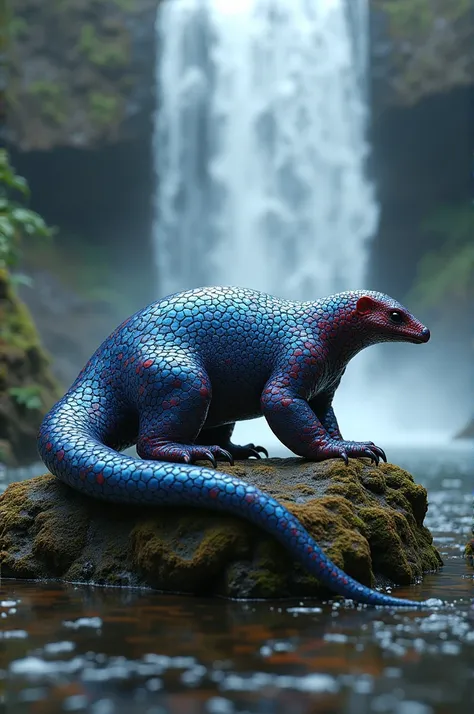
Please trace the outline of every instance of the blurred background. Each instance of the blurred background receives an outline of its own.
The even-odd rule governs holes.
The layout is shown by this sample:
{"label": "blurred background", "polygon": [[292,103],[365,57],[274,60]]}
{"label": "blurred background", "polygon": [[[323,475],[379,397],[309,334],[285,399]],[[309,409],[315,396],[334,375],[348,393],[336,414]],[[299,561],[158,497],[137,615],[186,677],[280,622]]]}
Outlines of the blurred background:
{"label": "blurred background", "polygon": [[[44,411],[66,390],[94,350],[119,322],[146,304],[174,291],[210,284],[246,285],[287,298],[309,300],[341,290],[364,288],[384,291],[402,302],[432,329],[432,340],[426,345],[383,345],[364,352],[352,362],[336,398],[336,410],[345,438],[377,439],[382,443],[438,443],[474,433],[473,415],[474,181],[474,33],[472,0],[71,0],[14,0],[3,20],[3,56],[7,58],[2,132],[0,220],[0,461],[15,466],[36,460],[35,433]],[[241,438],[277,446],[263,423],[240,425]]]}

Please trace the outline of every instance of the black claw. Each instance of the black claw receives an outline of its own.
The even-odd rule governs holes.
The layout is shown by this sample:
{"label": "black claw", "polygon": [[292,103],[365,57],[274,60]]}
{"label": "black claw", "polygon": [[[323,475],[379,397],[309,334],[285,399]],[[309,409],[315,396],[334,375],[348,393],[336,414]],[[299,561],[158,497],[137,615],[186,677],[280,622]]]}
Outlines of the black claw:
{"label": "black claw", "polygon": [[234,465],[234,460],[232,455],[227,451],[223,449],[219,449],[219,454],[231,464],[229,465]]}
{"label": "black claw", "polygon": [[364,453],[371,459],[371,463],[375,463],[375,465],[378,465],[379,461],[379,457],[377,453],[372,449],[366,448],[368,449],[364,449]]}
{"label": "black claw", "polygon": [[379,447],[374,445],[374,447],[372,447],[372,450],[380,456],[383,460],[383,461],[387,462],[387,458],[385,453],[384,450]]}
{"label": "black claw", "polygon": [[255,450],[264,454],[265,454],[266,458],[270,457],[269,456],[269,454],[266,448],[261,446],[257,446],[256,445]]}
{"label": "black claw", "polygon": [[248,455],[253,456],[257,459],[261,459],[260,453],[254,448],[250,448],[249,450],[250,454]]}
{"label": "black claw", "polygon": [[346,466],[347,466],[349,465],[349,461],[347,453],[344,451],[340,453],[340,457],[344,460]]}
{"label": "black claw", "polygon": [[189,464],[191,462],[191,458],[189,454],[187,453],[186,452],[183,456],[183,461],[185,464]]}
{"label": "black claw", "polygon": [[206,451],[206,455],[207,457],[211,462],[214,468],[218,467],[217,466],[217,461],[214,455],[211,451]]}
{"label": "black claw", "polygon": [[214,469],[217,467],[217,462],[215,457],[213,453],[209,450],[206,449],[193,455],[193,461],[208,460],[210,461]]}

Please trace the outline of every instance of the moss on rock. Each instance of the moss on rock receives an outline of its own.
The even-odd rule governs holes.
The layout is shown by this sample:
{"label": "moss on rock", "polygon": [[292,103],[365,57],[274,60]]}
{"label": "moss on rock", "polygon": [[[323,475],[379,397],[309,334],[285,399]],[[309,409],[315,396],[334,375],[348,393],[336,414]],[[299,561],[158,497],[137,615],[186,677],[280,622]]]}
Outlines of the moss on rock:
{"label": "moss on rock", "polygon": [[41,346],[38,335],[28,310],[15,294],[6,271],[0,269],[0,461],[15,466],[37,459],[36,436],[42,417],[59,396],[59,388],[50,371],[49,361]]}
{"label": "moss on rock", "polygon": [[473,567],[474,565],[474,538],[472,538],[467,544],[464,553],[465,556]]}
{"label": "moss on rock", "polygon": [[[324,596],[328,592],[298,563],[293,562],[284,547],[266,533],[238,517],[204,509],[127,507],[101,503],[74,491],[49,474],[10,485],[0,499],[0,568],[5,577],[52,578],[115,585],[149,586],[160,590],[237,597]],[[391,464],[376,468],[362,460],[352,460],[348,469],[332,462],[317,464],[294,458],[241,462],[223,470],[241,477],[279,499],[294,513],[334,562],[362,583],[373,586],[378,582],[408,584],[424,572],[436,569],[443,563],[420,514],[426,512],[426,489],[413,483],[411,475]]]}

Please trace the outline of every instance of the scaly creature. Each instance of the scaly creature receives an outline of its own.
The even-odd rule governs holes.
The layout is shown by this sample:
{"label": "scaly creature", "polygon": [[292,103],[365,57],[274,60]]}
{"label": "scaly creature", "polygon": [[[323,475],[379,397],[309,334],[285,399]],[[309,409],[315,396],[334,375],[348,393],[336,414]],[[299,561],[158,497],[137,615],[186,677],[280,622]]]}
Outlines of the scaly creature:
{"label": "scaly creature", "polygon": [[[212,469],[192,465],[197,460],[242,459],[268,452],[255,444],[239,446],[230,441],[235,422],[264,415],[275,435],[295,454],[316,461],[334,458],[367,457],[377,464],[386,457],[382,449],[371,442],[344,441],[332,407],[333,396],[350,359],[366,346],[387,341],[422,343],[429,341],[430,331],[397,302],[386,295],[371,291],[344,292],[312,302],[291,302],[249,289],[214,287],[178,293],[151,304],[121,324],[97,350],[63,398],[47,414],[39,431],[39,452],[48,469],[62,481],[91,496],[113,502],[159,505],[191,505],[228,511],[250,520],[277,538],[306,569],[336,593],[366,604],[419,607],[421,603],[392,597],[359,584],[331,562],[297,519],[273,498],[241,480]],[[136,443],[138,459],[117,452]]]}

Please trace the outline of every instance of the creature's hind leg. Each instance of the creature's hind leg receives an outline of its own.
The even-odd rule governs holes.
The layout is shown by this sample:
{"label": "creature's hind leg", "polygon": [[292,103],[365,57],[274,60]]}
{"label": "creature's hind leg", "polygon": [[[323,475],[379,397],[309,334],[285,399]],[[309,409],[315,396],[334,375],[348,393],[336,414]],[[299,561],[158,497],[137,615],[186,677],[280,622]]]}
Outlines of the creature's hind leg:
{"label": "creature's hind leg", "polygon": [[211,385],[209,377],[203,367],[190,356],[181,354],[173,356],[173,360],[145,360],[142,364],[137,383],[137,405],[139,416],[139,432],[137,444],[137,454],[144,459],[160,460],[189,463],[201,459],[208,459],[215,465],[217,455],[232,462],[232,456],[218,445],[206,446],[195,444],[196,439],[206,418],[211,398]]}
{"label": "creature's hind leg", "polygon": [[217,427],[205,428],[201,431],[195,443],[206,445],[209,444],[217,444],[235,459],[247,459],[253,456],[257,458],[261,458],[260,454],[263,453],[268,457],[268,451],[263,447],[250,443],[243,446],[235,444],[230,440],[236,423],[229,423]]}

